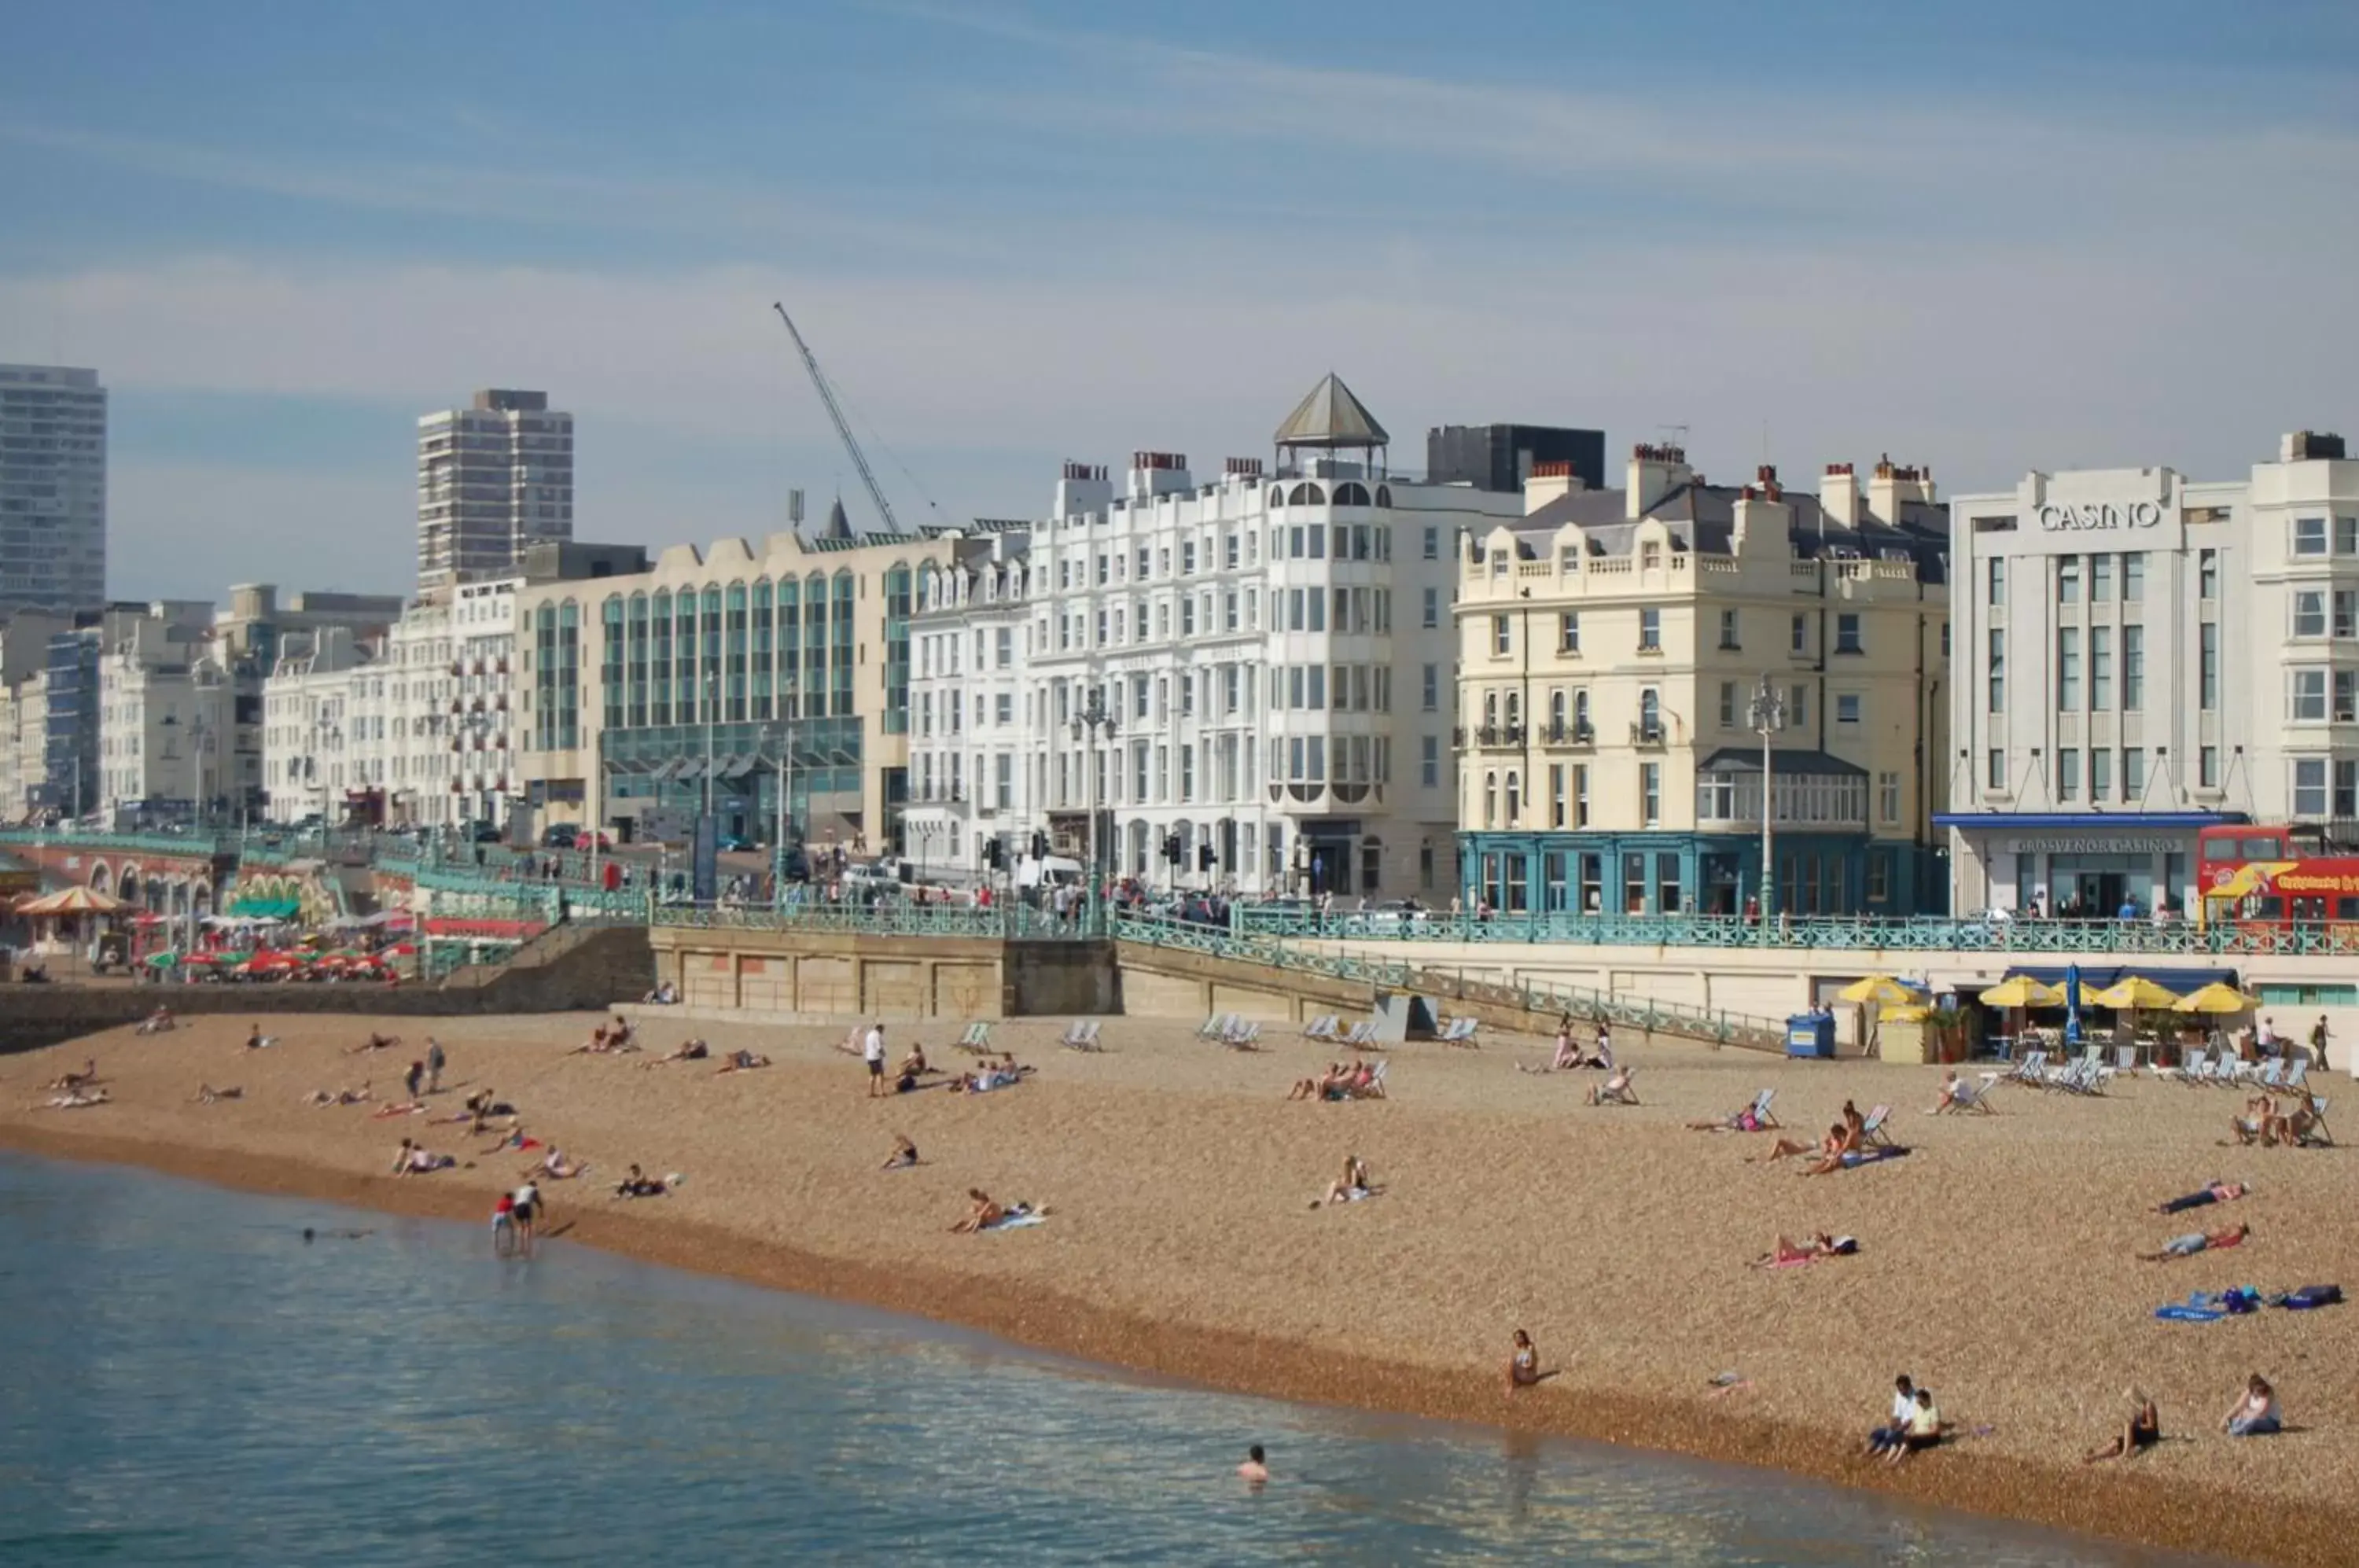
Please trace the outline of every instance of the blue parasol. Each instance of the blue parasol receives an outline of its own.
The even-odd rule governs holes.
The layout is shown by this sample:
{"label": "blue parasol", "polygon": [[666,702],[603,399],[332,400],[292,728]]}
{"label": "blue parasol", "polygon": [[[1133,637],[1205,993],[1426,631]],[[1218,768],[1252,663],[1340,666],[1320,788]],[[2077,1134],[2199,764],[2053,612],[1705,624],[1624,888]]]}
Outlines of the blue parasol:
{"label": "blue parasol", "polygon": [[2067,1016],[2064,1031],[2064,1041],[2067,1047],[2078,1047],[2082,1043],[2082,974],[2078,964],[2068,964],[2064,978],[2064,993]]}

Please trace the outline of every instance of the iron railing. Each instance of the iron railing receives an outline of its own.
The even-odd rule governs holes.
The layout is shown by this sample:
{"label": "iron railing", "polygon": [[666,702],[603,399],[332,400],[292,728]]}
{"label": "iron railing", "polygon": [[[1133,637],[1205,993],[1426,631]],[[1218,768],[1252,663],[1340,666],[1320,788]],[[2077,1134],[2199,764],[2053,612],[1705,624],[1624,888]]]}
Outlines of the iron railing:
{"label": "iron railing", "polygon": [[1237,934],[1267,938],[1640,947],[2026,954],[2114,954],[2205,957],[2306,954],[2359,956],[2359,922],[2327,922],[2280,926],[2225,923],[2204,927],[2179,921],[2157,925],[2148,920],[1959,920],[1933,918],[1803,917],[1766,922],[1735,917],[1547,914],[1472,914],[1333,911],[1239,904],[1231,909]]}
{"label": "iron railing", "polygon": [[870,905],[816,902],[790,903],[783,907],[728,904],[658,904],[653,923],[669,928],[829,932],[896,936],[1038,941],[1083,941],[1103,936],[1100,923],[1081,914],[1068,920],[1016,901],[984,908],[942,904],[919,904],[895,899]]}
{"label": "iron railing", "polygon": [[0,844],[60,845],[90,850],[208,856],[219,853],[222,843],[220,836],[211,833],[123,833],[66,829],[16,829],[0,830]]}
{"label": "iron railing", "polygon": [[1463,999],[1513,1007],[1550,1018],[1569,1018],[1580,1023],[1665,1033],[1766,1050],[1783,1050],[1786,1028],[1777,1020],[1725,1011],[1688,1007],[1551,983],[1508,980],[1473,981],[1428,967],[1352,953],[1298,949],[1275,939],[1240,935],[1214,925],[1117,913],[1112,924],[1114,938],[1398,991],[1454,993]]}

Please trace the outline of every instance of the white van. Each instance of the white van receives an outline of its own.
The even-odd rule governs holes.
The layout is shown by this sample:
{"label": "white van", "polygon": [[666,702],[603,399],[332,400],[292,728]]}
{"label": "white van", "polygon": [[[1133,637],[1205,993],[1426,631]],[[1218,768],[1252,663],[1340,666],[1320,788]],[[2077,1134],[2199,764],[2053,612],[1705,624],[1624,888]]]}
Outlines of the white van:
{"label": "white van", "polygon": [[1051,855],[1037,859],[1027,855],[1019,860],[1016,878],[1018,887],[1079,887],[1085,881],[1084,869],[1081,862],[1073,858]]}

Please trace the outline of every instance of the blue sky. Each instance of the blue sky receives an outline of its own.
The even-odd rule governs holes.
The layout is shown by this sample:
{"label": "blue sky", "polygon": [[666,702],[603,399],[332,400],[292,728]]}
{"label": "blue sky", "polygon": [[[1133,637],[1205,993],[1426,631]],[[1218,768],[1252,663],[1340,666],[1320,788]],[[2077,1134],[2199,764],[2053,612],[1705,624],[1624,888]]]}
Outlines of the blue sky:
{"label": "blue sky", "polygon": [[1947,489],[2005,484],[2026,467],[2168,463],[2207,477],[2233,475],[2298,426],[2359,429],[2349,278],[2359,234],[2359,10],[2346,5],[1467,5],[696,4],[415,9],[81,3],[12,11],[0,79],[0,357],[97,365],[114,390],[112,588],[127,595],[212,592],[256,577],[293,586],[397,587],[413,571],[413,418],[488,385],[544,387],[580,419],[580,535],[657,544],[770,529],[792,485],[868,509],[767,303],[785,298],[849,397],[902,517],[1034,514],[1062,457],[1119,463],[1135,448],[1250,455],[1321,372],[1339,370],[1389,426],[1412,469],[1430,423],[1506,419],[1603,427],[1614,450],[1680,425],[1706,472],[1733,476],[1767,455],[1791,477],[1883,453],[1931,466]]}

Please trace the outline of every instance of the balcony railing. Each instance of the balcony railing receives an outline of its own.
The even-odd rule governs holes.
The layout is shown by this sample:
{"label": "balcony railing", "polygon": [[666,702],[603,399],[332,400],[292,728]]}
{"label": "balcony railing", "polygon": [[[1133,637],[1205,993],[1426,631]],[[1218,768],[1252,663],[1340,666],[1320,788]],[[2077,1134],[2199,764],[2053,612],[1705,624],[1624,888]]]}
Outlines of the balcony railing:
{"label": "balcony railing", "polygon": [[1548,745],[1593,745],[1595,737],[1594,726],[1587,721],[1569,723],[1552,720],[1546,727],[1544,737]]}
{"label": "balcony railing", "polygon": [[1636,721],[1629,725],[1630,741],[1633,745],[1657,746],[1665,745],[1667,741],[1667,727],[1659,722]]}

